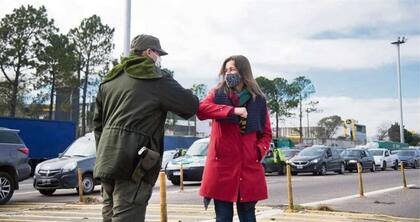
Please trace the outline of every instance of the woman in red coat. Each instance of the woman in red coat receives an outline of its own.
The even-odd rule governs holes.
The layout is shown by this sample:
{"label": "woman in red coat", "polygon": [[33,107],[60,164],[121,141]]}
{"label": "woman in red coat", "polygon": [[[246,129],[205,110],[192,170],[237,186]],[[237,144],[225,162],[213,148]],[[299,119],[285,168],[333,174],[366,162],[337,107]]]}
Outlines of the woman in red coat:
{"label": "woman in red coat", "polygon": [[239,55],[229,57],[224,61],[219,74],[222,80],[208,95],[200,104],[198,115],[199,120],[212,119],[210,142],[200,193],[205,199],[205,204],[208,204],[210,199],[214,199],[217,222],[233,221],[233,203],[236,203],[237,210],[240,221],[255,221],[255,206],[258,200],[267,199],[267,188],[264,171],[261,161],[268,150],[272,139],[270,120],[264,96],[253,76],[250,64],[246,57]]}

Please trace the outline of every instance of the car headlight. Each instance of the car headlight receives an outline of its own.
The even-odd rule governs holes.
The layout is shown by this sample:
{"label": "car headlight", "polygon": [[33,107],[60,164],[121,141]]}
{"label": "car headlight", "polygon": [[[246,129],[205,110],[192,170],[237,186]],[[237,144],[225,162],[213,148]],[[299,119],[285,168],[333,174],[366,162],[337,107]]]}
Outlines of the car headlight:
{"label": "car headlight", "polygon": [[318,163],[319,161],[319,159],[315,159],[310,162],[314,163]]}
{"label": "car headlight", "polygon": [[63,172],[70,172],[76,169],[77,165],[77,162],[73,162],[66,164],[62,169]]}
{"label": "car headlight", "polygon": [[349,160],[349,163],[357,163],[357,160]]}
{"label": "car headlight", "polygon": [[179,168],[179,165],[177,165],[170,161],[170,163],[169,161],[166,167],[167,170],[175,169]]}
{"label": "car headlight", "polygon": [[40,170],[41,164],[37,164],[34,172],[36,173],[34,174],[38,174],[39,170]]}

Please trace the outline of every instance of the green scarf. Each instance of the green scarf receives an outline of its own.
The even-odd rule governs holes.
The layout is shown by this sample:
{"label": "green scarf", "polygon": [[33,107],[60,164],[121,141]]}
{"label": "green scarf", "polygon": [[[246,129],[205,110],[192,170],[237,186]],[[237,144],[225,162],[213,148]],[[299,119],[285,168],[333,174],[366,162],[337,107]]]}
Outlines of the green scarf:
{"label": "green scarf", "polygon": [[127,57],[122,57],[120,63],[112,68],[103,79],[102,83],[104,83],[112,80],[121,74],[123,71],[133,78],[140,79],[151,79],[160,78],[163,76],[159,68],[156,67],[153,60],[144,56],[130,55]]}
{"label": "green scarf", "polygon": [[244,106],[245,103],[248,102],[248,101],[251,97],[251,95],[248,89],[244,88],[241,92],[238,93],[239,99],[239,106]]}

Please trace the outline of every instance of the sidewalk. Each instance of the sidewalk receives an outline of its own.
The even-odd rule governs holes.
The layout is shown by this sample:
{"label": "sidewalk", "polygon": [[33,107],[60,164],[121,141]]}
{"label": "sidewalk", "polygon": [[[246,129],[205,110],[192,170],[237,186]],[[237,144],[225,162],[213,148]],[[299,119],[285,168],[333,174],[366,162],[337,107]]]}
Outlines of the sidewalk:
{"label": "sidewalk", "polygon": [[[93,204],[63,203],[37,203],[16,202],[0,206],[0,222],[61,222],[65,221],[80,222],[98,222],[102,221],[101,211],[102,205],[97,203]],[[280,207],[259,206],[257,209],[257,222],[287,221],[300,222],[323,222],[336,221],[340,222],[359,221],[382,221],[420,222],[420,219],[396,217],[383,215],[341,212],[335,212],[311,210],[304,209],[293,213],[284,212]],[[194,222],[199,221],[214,222],[215,218],[213,205],[205,212],[202,205],[174,205],[170,204],[168,207],[168,221],[173,222]],[[150,204],[147,211],[146,218],[147,222],[160,222],[160,206],[157,204]],[[233,221],[238,221],[237,216]]]}

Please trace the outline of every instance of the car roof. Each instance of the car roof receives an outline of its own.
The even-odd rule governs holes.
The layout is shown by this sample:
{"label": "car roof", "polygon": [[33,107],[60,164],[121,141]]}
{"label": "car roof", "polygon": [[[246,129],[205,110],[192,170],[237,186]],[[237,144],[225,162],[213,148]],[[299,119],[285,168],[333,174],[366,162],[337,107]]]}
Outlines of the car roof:
{"label": "car roof", "polygon": [[209,142],[210,141],[210,137],[206,138],[199,139],[193,142]]}

